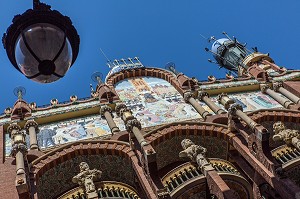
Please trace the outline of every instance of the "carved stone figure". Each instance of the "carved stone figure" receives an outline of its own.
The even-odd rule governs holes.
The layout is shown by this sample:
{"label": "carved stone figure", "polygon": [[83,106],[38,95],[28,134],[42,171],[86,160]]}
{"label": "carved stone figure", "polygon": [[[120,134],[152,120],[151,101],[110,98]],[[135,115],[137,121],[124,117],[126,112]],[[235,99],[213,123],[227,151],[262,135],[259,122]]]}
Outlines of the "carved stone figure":
{"label": "carved stone figure", "polygon": [[189,139],[183,139],[181,143],[182,147],[184,150],[179,153],[179,157],[186,157],[190,158],[193,162],[196,162],[201,170],[202,170],[204,166],[207,166],[211,164],[206,160],[205,155],[205,154],[207,151],[207,149],[201,146],[197,145],[196,145]]}
{"label": "carved stone figure", "polygon": [[273,124],[273,129],[274,133],[273,140],[276,141],[283,141],[289,146],[293,146],[299,149],[300,149],[300,133],[298,130],[286,129],[285,125],[281,122],[277,122]]}
{"label": "carved stone figure", "polygon": [[102,173],[100,170],[94,169],[90,170],[89,167],[89,165],[85,162],[81,162],[79,165],[80,169],[80,173],[75,176],[72,178],[72,182],[77,183],[84,188],[86,193],[88,194],[88,199],[89,197],[90,199],[89,194],[93,195],[93,193],[96,193],[96,189],[94,183],[94,181],[99,179],[100,178]]}

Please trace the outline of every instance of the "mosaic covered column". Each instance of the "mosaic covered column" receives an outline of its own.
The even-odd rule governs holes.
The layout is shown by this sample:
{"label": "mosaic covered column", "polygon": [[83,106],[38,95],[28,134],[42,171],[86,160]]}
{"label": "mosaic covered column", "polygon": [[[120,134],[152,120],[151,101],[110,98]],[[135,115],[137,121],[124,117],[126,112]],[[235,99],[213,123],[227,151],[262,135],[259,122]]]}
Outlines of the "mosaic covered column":
{"label": "mosaic covered column", "polygon": [[127,108],[128,107],[124,104],[118,104],[116,107],[116,111],[117,115],[121,117],[125,124],[126,128],[128,132],[133,133],[136,138],[138,142],[142,147],[148,144],[144,138],[140,130],[141,130],[141,124],[132,114],[131,110]]}
{"label": "mosaic covered column", "polygon": [[39,146],[38,148],[37,137],[37,133],[39,132],[38,127],[38,123],[33,120],[28,120],[25,124],[24,128],[29,136],[30,140],[30,149],[37,150],[38,150]]}
{"label": "mosaic covered column", "polygon": [[112,133],[113,134],[114,134],[120,131],[113,119],[112,111],[111,107],[110,107],[106,105],[102,106],[101,106],[100,110],[100,114],[102,118],[106,119],[107,122],[110,129]]}
{"label": "mosaic covered column", "polygon": [[277,93],[275,91],[271,90],[269,86],[266,84],[261,84],[260,86],[261,92],[267,94],[277,101],[279,103],[284,107],[288,109],[291,108],[292,104],[293,105],[295,104],[289,100],[282,97]]}
{"label": "mosaic covered column", "polygon": [[187,92],[185,93],[184,94],[184,99],[185,101],[190,103],[201,116],[205,119],[207,118],[205,117],[212,115],[212,114],[205,110],[194,98],[192,93],[191,92]]}
{"label": "mosaic covered column", "polygon": [[208,93],[203,91],[201,91],[200,93],[199,91],[198,98],[199,100],[204,102],[215,114],[221,114],[226,113],[223,109],[219,107],[213,102],[211,100]]}
{"label": "mosaic covered column", "polygon": [[230,107],[230,105],[234,103],[234,100],[230,99],[227,94],[223,93],[219,95],[218,96],[218,102],[222,104],[225,108],[227,111]]}
{"label": "mosaic covered column", "polygon": [[277,83],[273,83],[273,88],[275,92],[279,92],[280,93],[289,99],[296,104],[300,104],[300,98],[290,92],[283,87],[283,83],[281,82],[275,82]]}

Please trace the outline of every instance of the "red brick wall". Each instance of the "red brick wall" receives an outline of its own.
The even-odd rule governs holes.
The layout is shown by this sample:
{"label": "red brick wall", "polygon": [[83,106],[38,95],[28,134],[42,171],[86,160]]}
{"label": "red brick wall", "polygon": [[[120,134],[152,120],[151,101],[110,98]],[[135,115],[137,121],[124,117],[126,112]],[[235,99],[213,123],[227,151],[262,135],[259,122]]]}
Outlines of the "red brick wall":
{"label": "red brick wall", "polygon": [[287,81],[285,82],[284,83],[284,88],[286,89],[298,97],[300,97],[300,81]]}

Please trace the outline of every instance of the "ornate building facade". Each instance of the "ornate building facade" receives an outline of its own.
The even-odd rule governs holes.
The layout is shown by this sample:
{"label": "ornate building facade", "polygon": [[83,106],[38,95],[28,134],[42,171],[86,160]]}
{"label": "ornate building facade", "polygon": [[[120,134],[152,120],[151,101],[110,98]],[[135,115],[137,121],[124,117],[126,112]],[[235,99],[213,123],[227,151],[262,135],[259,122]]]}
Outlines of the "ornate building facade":
{"label": "ornate building facade", "polygon": [[97,87],[91,91],[91,98],[79,99],[75,95],[70,97],[70,101],[62,103],[53,98],[48,106],[38,107],[34,102],[28,103],[20,96],[12,108],[7,108],[0,118],[1,147],[0,178],[1,194],[0,198],[71,199],[121,198],[136,199],[174,198],[178,199],[233,198],[248,199],[257,198],[282,199],[300,198],[300,81],[300,71],[287,69],[276,65],[269,55],[256,52],[247,52],[242,44],[228,38],[215,41],[211,50],[218,64],[231,70],[237,75],[226,74],[226,79],[217,79],[213,76],[209,76],[207,81],[199,81],[176,71],[173,65],[169,70],[144,66],[138,59],[116,60],[104,82],[98,81]]}

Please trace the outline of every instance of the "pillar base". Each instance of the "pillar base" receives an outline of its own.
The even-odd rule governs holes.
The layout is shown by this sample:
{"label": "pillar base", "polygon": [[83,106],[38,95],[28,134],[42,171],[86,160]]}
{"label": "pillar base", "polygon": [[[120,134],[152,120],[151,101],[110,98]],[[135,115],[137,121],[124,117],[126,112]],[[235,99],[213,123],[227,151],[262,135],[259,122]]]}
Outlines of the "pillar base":
{"label": "pillar base", "polygon": [[21,174],[23,175],[17,175],[15,183],[18,194],[20,195],[24,193],[28,193],[29,191],[28,185],[26,181],[26,178],[25,174]]}

